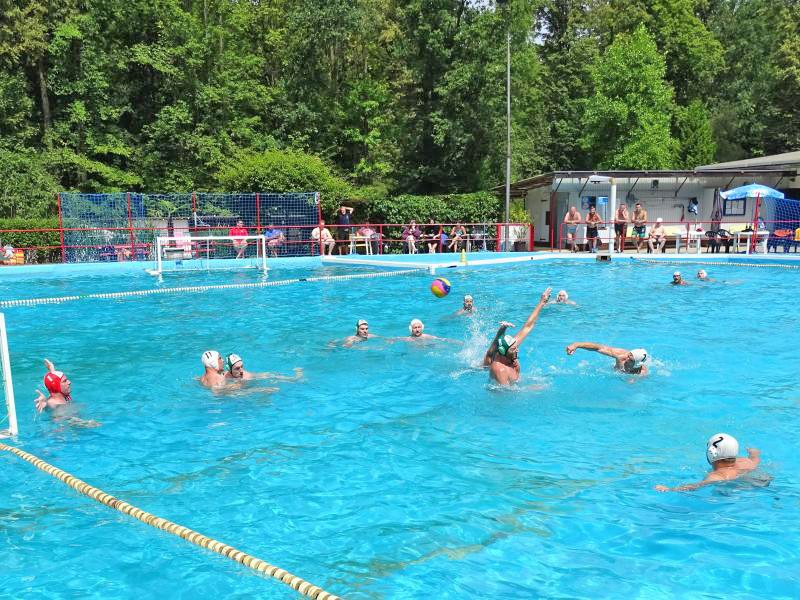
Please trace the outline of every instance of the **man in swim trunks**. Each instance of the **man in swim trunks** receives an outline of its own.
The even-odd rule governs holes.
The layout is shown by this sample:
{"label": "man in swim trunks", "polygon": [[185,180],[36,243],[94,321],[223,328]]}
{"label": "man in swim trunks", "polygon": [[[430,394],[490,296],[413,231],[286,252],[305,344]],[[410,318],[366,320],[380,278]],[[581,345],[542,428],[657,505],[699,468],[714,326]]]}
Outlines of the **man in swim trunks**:
{"label": "man in swim trunks", "polygon": [[205,351],[201,356],[201,361],[205,369],[204,375],[200,378],[200,383],[207,387],[217,387],[225,383],[224,361],[220,353],[214,350]]}
{"label": "man in swim trunks", "polygon": [[591,205],[586,221],[586,231],[587,239],[590,244],[590,253],[596,253],[597,249],[598,233],[598,227],[602,221],[600,216],[596,211],[595,207]]}
{"label": "man in swim trunks", "polygon": [[637,253],[640,252],[641,245],[647,236],[646,232],[647,212],[638,201],[635,205],[633,217],[634,231],[634,235]]}
{"label": "man in swim trunks", "polygon": [[38,413],[42,413],[46,409],[51,410],[59,406],[63,406],[67,404],[71,401],[71,382],[63,372],[56,370],[52,362],[45,358],[44,363],[48,370],[44,378],[44,384],[50,395],[46,396],[40,391],[36,389],[37,397],[34,402]]}
{"label": "man in swim trunks", "polygon": [[254,373],[245,370],[243,366],[243,360],[238,354],[228,354],[225,360],[225,364],[227,371],[224,376],[229,382],[234,381],[245,381],[259,379],[270,379],[280,381],[300,381],[303,377],[303,369],[298,367],[294,369],[295,376],[287,376],[269,373]]}
{"label": "man in swim trunks", "polygon": [[622,253],[624,249],[629,219],[627,204],[623,203],[617,208],[614,227],[615,229],[615,242],[617,246],[617,252]]}
{"label": "man in swim trunks", "polygon": [[369,332],[369,326],[367,320],[359,319],[357,323],[355,334],[346,338],[343,344],[344,347],[352,347],[354,343],[362,342],[374,337],[380,337]]}
{"label": "man in swim trunks", "polygon": [[673,274],[673,278],[671,282],[669,282],[673,285],[680,286],[684,286],[689,285],[689,283],[682,279],[681,273],[679,271],[675,271]]}
{"label": "man in swim trunks", "polygon": [[463,299],[463,304],[462,309],[456,312],[456,315],[474,315],[477,311],[474,307],[473,301],[473,297],[470,295],[465,295]]}
{"label": "man in swim trunks", "polygon": [[575,342],[566,347],[566,351],[568,355],[573,355],[577,349],[583,349],[591,351],[595,351],[615,359],[615,363],[614,368],[618,371],[628,374],[637,375],[648,375],[648,367],[642,363],[647,362],[648,356],[646,350],[640,348],[631,350],[613,347],[595,343],[583,342]]}
{"label": "man in swim trunks", "polygon": [[244,254],[247,248],[248,244],[247,240],[240,236],[247,236],[248,232],[244,225],[243,219],[237,219],[236,226],[229,229],[228,235],[234,237],[233,244],[234,249],[236,249],[237,253],[235,258],[239,259],[244,257]]}
{"label": "man in swim trunks", "polygon": [[506,330],[510,327],[514,327],[512,323],[502,321],[498,330],[485,355],[483,365],[489,367],[490,377],[500,385],[510,385],[517,382],[520,377],[520,364],[518,358],[519,347],[533,329],[545,304],[549,301],[552,288],[548,287],[542,294],[540,300],[529,316],[525,324],[515,336],[507,335]]}
{"label": "man in swim trunks", "polygon": [[760,462],[760,450],[756,448],[747,448],[748,458],[741,458],[737,457],[739,449],[738,442],[734,437],[724,433],[717,433],[707,441],[707,461],[712,465],[712,471],[700,482],[681,485],[673,488],[661,485],[654,486],[656,490],[661,492],[674,491],[690,491],[716,482],[733,480],[756,469]]}
{"label": "man in swim trunks", "polygon": [[576,207],[572,206],[565,215],[563,221],[566,227],[567,241],[570,245],[572,252],[577,252],[576,235],[578,225],[582,222],[582,218]]}

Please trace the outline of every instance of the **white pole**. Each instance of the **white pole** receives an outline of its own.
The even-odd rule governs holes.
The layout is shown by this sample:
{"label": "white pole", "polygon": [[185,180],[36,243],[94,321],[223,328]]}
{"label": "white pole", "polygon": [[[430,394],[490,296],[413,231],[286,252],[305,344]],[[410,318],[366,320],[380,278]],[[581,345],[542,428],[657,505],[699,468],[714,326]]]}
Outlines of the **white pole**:
{"label": "white pole", "polygon": [[2,360],[2,372],[5,396],[9,422],[9,432],[12,437],[18,435],[18,428],[15,407],[13,386],[6,332],[6,327],[4,314],[0,312],[0,353]]}
{"label": "white pole", "polygon": [[510,202],[511,156],[511,50],[511,40],[510,23],[507,23],[507,145],[506,168],[505,208],[505,250],[508,251],[509,236]]}
{"label": "white pole", "polygon": [[616,180],[612,177],[610,180],[611,186],[609,200],[609,219],[612,223],[607,226],[609,233],[609,254],[615,254],[615,233],[614,224],[616,212],[617,189]]}

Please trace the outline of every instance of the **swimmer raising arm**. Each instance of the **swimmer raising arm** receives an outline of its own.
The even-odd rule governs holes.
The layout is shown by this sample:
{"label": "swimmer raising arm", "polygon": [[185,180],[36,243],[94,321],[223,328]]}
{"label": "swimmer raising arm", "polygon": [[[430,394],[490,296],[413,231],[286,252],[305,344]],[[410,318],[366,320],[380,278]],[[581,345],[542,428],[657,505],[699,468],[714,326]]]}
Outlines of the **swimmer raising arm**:
{"label": "swimmer raising arm", "polygon": [[643,349],[628,350],[590,342],[575,342],[566,347],[566,351],[568,355],[573,355],[577,349],[583,349],[597,352],[615,359],[615,369],[629,374],[640,375],[648,375],[648,370],[647,366],[643,364],[648,358],[647,352]]}

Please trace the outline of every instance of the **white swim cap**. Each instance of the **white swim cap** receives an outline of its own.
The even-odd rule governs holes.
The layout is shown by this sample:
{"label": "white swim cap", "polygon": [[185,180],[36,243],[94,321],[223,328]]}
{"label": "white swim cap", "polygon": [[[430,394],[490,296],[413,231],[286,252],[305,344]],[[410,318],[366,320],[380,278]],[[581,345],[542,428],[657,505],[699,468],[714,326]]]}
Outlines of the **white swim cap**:
{"label": "white swim cap", "polygon": [[215,370],[219,370],[219,363],[220,355],[218,351],[210,350],[203,353],[201,357],[202,364],[206,367]]}
{"label": "white swim cap", "polygon": [[421,320],[414,318],[416,319],[412,319],[409,325],[409,332],[413,334],[413,326],[417,324],[421,325],[424,331],[424,325]]}
{"label": "white swim cap", "polygon": [[681,273],[679,271],[675,271],[673,274],[673,277],[677,276],[681,276]]}
{"label": "white swim cap", "polygon": [[656,223],[661,223],[663,222],[663,218],[660,217],[656,219]]}
{"label": "white swim cap", "polygon": [[228,369],[232,371],[233,367],[238,363],[243,362],[240,356],[234,353],[227,355],[225,362]]}
{"label": "white swim cap", "polygon": [[565,291],[567,290],[560,290],[557,294],[557,299],[563,295],[564,300],[568,300],[569,297],[567,292]]}
{"label": "white swim cap", "polygon": [[646,350],[642,348],[638,348],[630,351],[634,361],[638,364],[641,363],[646,362],[648,357]]}
{"label": "white swim cap", "polygon": [[733,437],[724,433],[718,433],[710,437],[707,443],[707,459],[710,464],[720,460],[736,458],[739,450],[737,440]]}
{"label": "white swim cap", "polygon": [[473,299],[474,298],[470,295],[468,294],[464,296],[464,301],[470,300],[471,302]]}

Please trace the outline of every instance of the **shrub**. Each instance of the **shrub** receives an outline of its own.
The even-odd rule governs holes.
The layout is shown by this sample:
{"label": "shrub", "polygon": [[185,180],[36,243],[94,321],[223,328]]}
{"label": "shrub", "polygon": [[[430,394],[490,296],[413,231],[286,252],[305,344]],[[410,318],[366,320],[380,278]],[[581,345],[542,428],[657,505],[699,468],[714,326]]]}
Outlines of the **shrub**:
{"label": "shrub", "polygon": [[[59,223],[58,217],[29,219],[17,218],[0,219],[0,246],[10,245],[16,248],[27,248],[40,247],[40,249],[28,251],[26,261],[31,262],[59,262],[61,258]],[[34,231],[41,229],[50,229],[56,231]],[[41,248],[46,246],[53,246],[53,248]],[[20,230],[18,231],[6,231],[8,230]]]}

